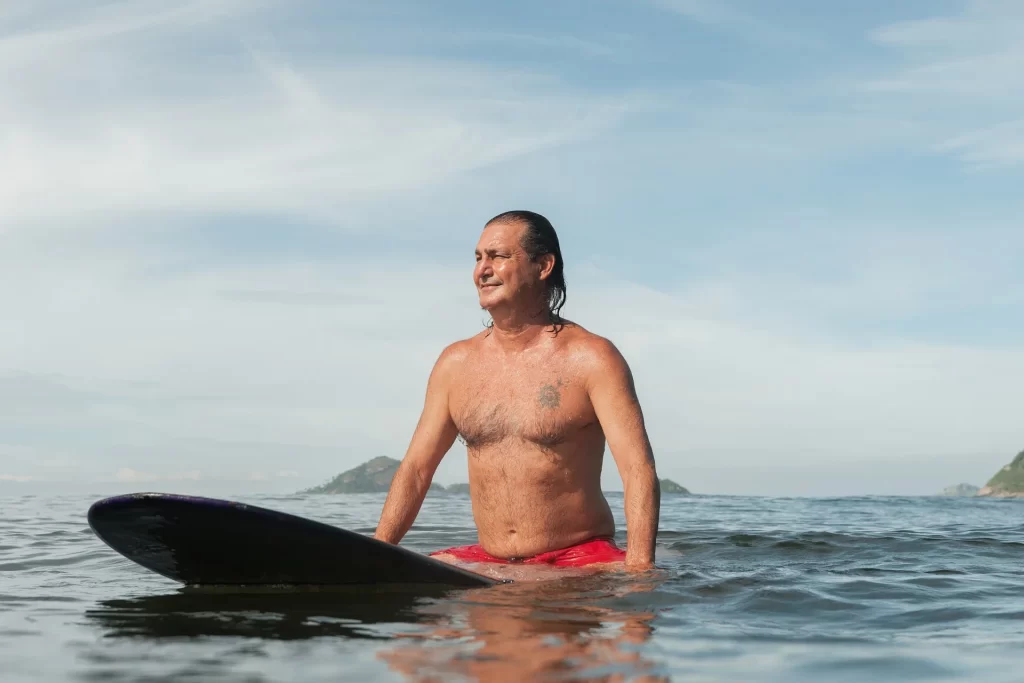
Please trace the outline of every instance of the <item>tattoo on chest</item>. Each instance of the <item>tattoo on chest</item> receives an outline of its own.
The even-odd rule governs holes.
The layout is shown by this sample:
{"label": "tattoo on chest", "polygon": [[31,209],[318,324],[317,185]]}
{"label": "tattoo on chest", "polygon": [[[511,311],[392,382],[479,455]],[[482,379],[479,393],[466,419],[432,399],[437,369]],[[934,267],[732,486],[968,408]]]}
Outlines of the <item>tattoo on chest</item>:
{"label": "tattoo on chest", "polygon": [[560,388],[564,385],[560,378],[555,384],[546,384],[541,387],[538,397],[538,403],[545,408],[554,409],[559,407],[561,399]]}

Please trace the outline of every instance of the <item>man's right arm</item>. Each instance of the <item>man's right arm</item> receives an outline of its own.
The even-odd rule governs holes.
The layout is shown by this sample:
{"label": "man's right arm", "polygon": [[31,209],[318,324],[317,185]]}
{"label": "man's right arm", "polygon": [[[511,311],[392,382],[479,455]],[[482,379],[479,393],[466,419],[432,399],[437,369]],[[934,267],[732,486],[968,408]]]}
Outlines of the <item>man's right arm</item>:
{"label": "man's right arm", "polygon": [[450,380],[454,376],[453,367],[457,360],[451,346],[444,351],[436,362],[429,378],[423,410],[406,453],[392,481],[374,537],[378,540],[394,544],[399,543],[414,522],[428,490],[436,468],[456,439],[458,432],[450,414],[448,399]]}

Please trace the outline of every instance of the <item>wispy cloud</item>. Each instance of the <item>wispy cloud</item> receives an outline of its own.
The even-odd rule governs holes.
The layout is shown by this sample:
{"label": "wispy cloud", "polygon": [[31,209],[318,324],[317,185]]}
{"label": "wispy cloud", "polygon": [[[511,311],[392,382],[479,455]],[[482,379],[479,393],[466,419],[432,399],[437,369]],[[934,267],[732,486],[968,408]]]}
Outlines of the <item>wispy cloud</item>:
{"label": "wispy cloud", "polygon": [[269,473],[261,471],[255,471],[248,474],[248,479],[252,481],[268,481],[274,478],[286,478],[288,479],[297,478],[301,475],[297,472],[292,470],[285,470],[274,473]]}
{"label": "wispy cloud", "polygon": [[880,27],[873,31],[872,36],[881,43],[895,46],[921,48],[939,48],[972,52],[982,49],[996,51],[1019,44],[1022,31],[1020,22],[1024,21],[1024,8],[1018,3],[999,0],[967,0],[960,4],[962,11],[944,16],[935,16],[922,19],[898,21]]}
{"label": "wispy cloud", "polygon": [[[156,212],[271,212],[313,219],[343,218],[343,206],[391,192],[434,185],[452,176],[596,134],[619,121],[630,108],[628,99],[590,94],[527,72],[421,58],[326,63],[322,56],[305,57],[260,47],[235,23],[240,12],[257,10],[245,3],[181,3],[169,10],[154,2],[122,2],[99,17],[73,15],[53,21],[59,28],[18,32],[0,42],[0,50],[19,57],[0,72],[0,156],[6,160],[0,175],[0,205],[7,230],[42,221],[73,221],[79,225]],[[171,30],[199,21],[220,23],[226,41],[217,54],[195,53],[171,67],[161,52],[175,44]],[[149,32],[141,49],[130,33],[144,29]],[[63,49],[58,59],[49,52],[56,43]]]}
{"label": "wispy cloud", "polygon": [[1019,3],[988,0],[968,0],[960,13],[889,24],[874,30],[871,38],[900,55],[905,65],[864,85],[864,92],[874,92],[902,98],[903,106],[914,107],[921,119],[935,121],[947,133],[934,145],[937,150],[958,155],[968,166],[995,168],[1024,162],[1024,128],[1020,114],[1024,104],[1024,7]]}
{"label": "wispy cloud", "polygon": [[35,480],[35,477],[0,473],[0,481],[17,482],[26,482]]}
{"label": "wispy cloud", "polygon": [[0,14],[0,28],[5,29],[0,41],[0,56],[10,59],[21,59],[32,62],[42,58],[49,60],[63,56],[54,50],[81,48],[89,44],[145,32],[179,30],[220,20],[228,16],[270,5],[274,0],[224,0],[155,2],[151,0],[126,0],[108,1],[87,6],[62,0],[37,0],[26,10]]}
{"label": "wispy cloud", "polygon": [[986,128],[974,130],[948,139],[938,145],[938,149],[958,154],[966,163],[977,169],[989,169],[1017,165],[1024,161],[1024,117]]}
{"label": "wispy cloud", "polygon": [[711,24],[719,24],[742,23],[750,20],[749,15],[739,11],[724,2],[717,2],[705,0],[654,0],[655,5],[680,14],[702,23]]}
{"label": "wispy cloud", "polygon": [[[25,377],[9,385],[8,400],[34,392],[41,399],[6,425],[36,425],[38,446],[58,427],[75,437],[79,456],[112,463],[121,483],[180,482],[201,471],[204,480],[268,482],[288,476],[292,490],[321,480],[376,454],[401,455],[419,410],[429,365],[448,341],[478,331],[480,318],[464,271],[369,261],[362,272],[337,272],[332,265],[235,269],[232,273],[194,275],[147,288],[126,290],[109,277],[93,285],[88,327],[75,320],[74,301],[51,301],[48,314],[33,329],[34,345],[7,339],[2,355],[26,367],[45,365],[66,372],[62,401],[54,381]],[[783,315],[760,316],[745,307],[701,305],[700,284],[668,293],[621,279],[613,272],[577,265],[570,270],[573,287],[569,313],[589,328],[614,339],[632,363],[664,474],[708,486],[689,472],[689,465],[723,457],[747,471],[817,462],[826,443],[831,462],[856,462],[883,454],[978,452],[999,460],[1020,435],[1014,407],[1024,400],[1016,378],[1024,374],[1024,352],[909,341],[882,345],[843,342]],[[258,299],[240,303],[217,292],[251,289],[318,293],[312,306]],[[349,291],[373,272],[376,284],[355,301],[342,299],[327,310],[317,302],[335,292]],[[464,480],[465,455],[457,448],[438,473],[440,481]],[[812,316],[830,302],[799,303],[801,284],[774,293]],[[108,334],[129,318],[132,334]],[[68,324],[80,331],[72,338],[58,332]],[[153,464],[173,458],[174,469],[159,469]],[[283,462],[295,465],[304,475],[280,470]],[[614,471],[608,469],[606,486],[617,487]],[[86,393],[74,385],[106,386]],[[741,490],[754,493],[756,477]],[[137,458],[138,466],[122,465],[126,458]],[[791,482],[791,494],[804,484]]]}
{"label": "wispy cloud", "polygon": [[120,483],[140,483],[164,481],[169,482],[176,482],[185,480],[190,481],[199,481],[202,477],[201,472],[197,470],[164,474],[158,474],[139,471],[132,468],[122,467],[117,470],[113,477],[113,480]]}
{"label": "wispy cloud", "polygon": [[816,36],[789,30],[767,18],[752,13],[733,0],[651,0],[654,6],[677,14],[698,23],[737,34],[747,40],[790,49],[803,49],[824,45]]}

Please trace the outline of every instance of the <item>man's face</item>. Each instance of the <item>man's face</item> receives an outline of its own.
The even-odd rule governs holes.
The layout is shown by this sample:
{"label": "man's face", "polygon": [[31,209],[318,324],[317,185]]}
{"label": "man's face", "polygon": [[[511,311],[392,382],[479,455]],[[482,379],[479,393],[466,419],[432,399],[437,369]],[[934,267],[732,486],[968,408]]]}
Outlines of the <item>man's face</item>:
{"label": "man's face", "polygon": [[477,288],[480,305],[487,311],[499,305],[512,303],[522,298],[523,294],[540,283],[540,268],[529,257],[520,244],[525,227],[519,222],[500,222],[485,227],[476,246],[476,265],[474,271],[474,282]]}

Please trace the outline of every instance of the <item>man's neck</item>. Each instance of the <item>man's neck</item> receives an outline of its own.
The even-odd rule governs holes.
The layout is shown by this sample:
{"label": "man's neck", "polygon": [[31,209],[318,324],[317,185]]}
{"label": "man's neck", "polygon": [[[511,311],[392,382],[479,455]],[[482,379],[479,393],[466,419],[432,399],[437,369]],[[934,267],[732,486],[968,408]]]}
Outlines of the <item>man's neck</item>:
{"label": "man's neck", "polygon": [[503,348],[510,351],[518,351],[529,347],[548,329],[552,326],[551,318],[546,306],[541,305],[539,309],[535,306],[525,310],[536,311],[535,313],[526,313],[523,308],[500,310],[491,311],[492,324],[491,333],[494,340]]}

